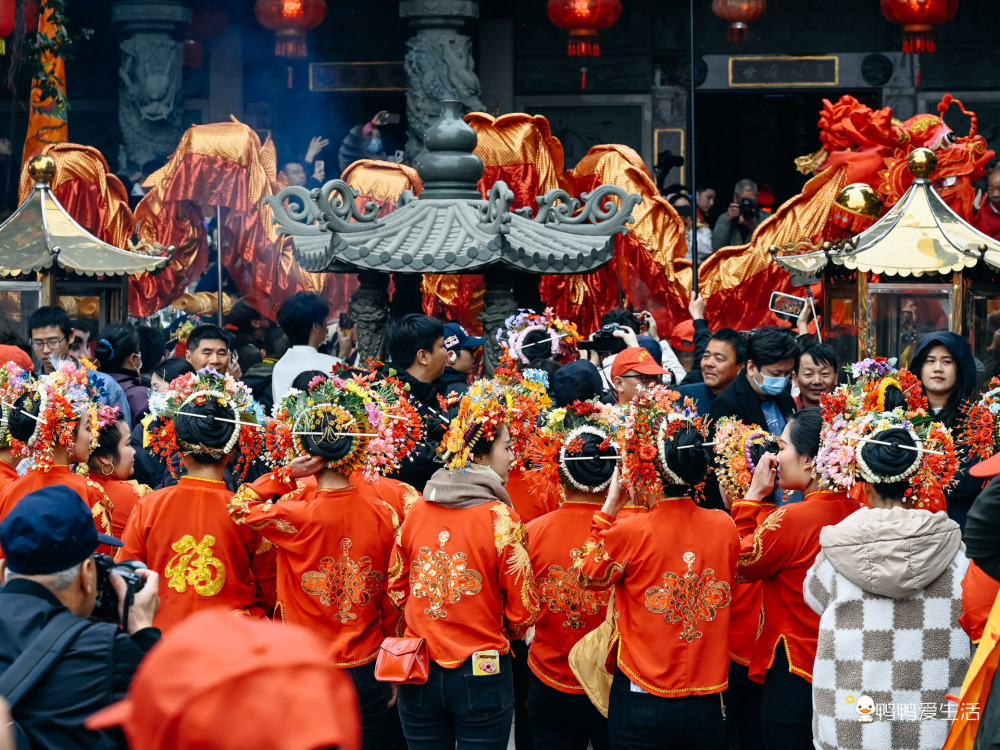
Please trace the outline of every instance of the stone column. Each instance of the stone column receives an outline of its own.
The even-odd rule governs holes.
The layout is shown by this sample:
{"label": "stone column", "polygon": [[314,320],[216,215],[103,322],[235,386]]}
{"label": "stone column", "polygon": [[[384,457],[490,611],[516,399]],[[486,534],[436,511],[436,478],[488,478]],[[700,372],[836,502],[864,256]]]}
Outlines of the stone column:
{"label": "stone column", "polygon": [[518,307],[514,292],[514,274],[509,271],[493,269],[485,274],[484,310],[478,316],[483,326],[483,336],[485,337],[484,352],[485,373],[489,376],[498,365],[500,358],[500,348],[495,335],[503,326],[506,319],[517,312]]}
{"label": "stone column", "polygon": [[363,271],[358,274],[360,286],[350,306],[350,313],[356,324],[360,361],[363,366],[370,357],[384,362],[386,358],[386,331],[389,319],[389,274],[376,271]]}
{"label": "stone column", "polygon": [[189,3],[173,0],[121,0],[112,4],[112,21],[120,25],[122,31],[119,100],[119,121],[129,162],[137,168],[152,160],[163,160],[174,151],[184,130],[183,117],[183,35],[192,15]]}
{"label": "stone column", "polygon": [[471,39],[461,31],[465,23],[478,18],[478,3],[474,0],[400,0],[400,18],[408,20],[415,33],[407,42],[407,51],[404,58],[407,77],[407,105],[408,139],[406,150],[407,161],[411,161],[424,150],[423,137],[426,130],[440,115],[442,100],[456,100],[460,102],[464,112],[484,110],[479,79],[475,73]]}

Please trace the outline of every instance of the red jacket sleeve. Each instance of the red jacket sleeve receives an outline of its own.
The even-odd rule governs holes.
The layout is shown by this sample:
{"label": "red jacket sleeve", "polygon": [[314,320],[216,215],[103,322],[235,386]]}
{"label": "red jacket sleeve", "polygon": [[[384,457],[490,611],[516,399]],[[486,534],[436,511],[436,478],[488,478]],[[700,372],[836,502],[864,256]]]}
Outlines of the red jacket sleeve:
{"label": "red jacket sleeve", "polygon": [[494,539],[498,556],[500,590],[504,597],[504,614],[508,631],[515,639],[520,639],[537,618],[540,610],[540,599],[531,565],[524,526],[516,514],[503,504],[496,504],[493,508]]}
{"label": "red jacket sleeve", "polygon": [[630,560],[631,554],[630,533],[619,524],[615,524],[615,518],[601,511],[594,513],[590,534],[575,565],[580,568],[580,581],[582,586],[589,589],[605,589],[614,584],[622,575]]}

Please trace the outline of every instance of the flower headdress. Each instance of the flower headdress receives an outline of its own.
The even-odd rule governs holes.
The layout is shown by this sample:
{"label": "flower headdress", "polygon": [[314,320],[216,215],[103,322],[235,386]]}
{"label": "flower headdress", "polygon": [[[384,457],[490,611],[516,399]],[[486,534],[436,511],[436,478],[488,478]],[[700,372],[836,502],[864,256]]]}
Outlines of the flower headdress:
{"label": "flower headdress", "polygon": [[[543,417],[541,425],[532,434],[526,446],[525,459],[530,468],[526,475],[528,483],[533,491],[546,496],[564,496],[564,487],[569,486],[581,492],[592,493],[604,492],[610,484],[610,471],[607,479],[596,485],[587,485],[577,480],[571,473],[567,462],[587,458],[596,461],[616,458],[617,454],[617,445],[613,439],[614,432],[610,424],[610,414],[613,407],[594,401],[576,401],[566,407],[549,410]],[[600,439],[596,454],[591,450],[589,456],[583,456],[585,434]]]}
{"label": "flower headdress", "polygon": [[704,434],[704,426],[690,398],[681,399],[680,394],[662,385],[651,388],[640,388],[634,400],[614,411],[618,441],[622,454],[622,484],[633,492],[658,495],[668,485],[685,485],[683,479],[670,469],[665,458],[668,445],[682,429],[691,428]]}
{"label": "flower headdress", "polygon": [[483,379],[473,383],[466,394],[459,402],[458,414],[452,419],[444,436],[439,445],[438,451],[447,468],[454,471],[464,469],[471,460],[473,450],[480,439],[491,440],[495,438],[499,429],[505,422],[505,406],[503,386],[495,380]]}
{"label": "flower headdress", "polygon": [[[229,375],[221,375],[211,368],[205,368],[197,372],[181,375],[170,383],[166,391],[152,394],[149,404],[153,420],[148,429],[153,452],[164,458],[173,473],[172,456],[179,451],[185,453],[230,454],[239,446],[240,452],[239,460],[233,471],[241,477],[263,447],[264,410],[254,399],[249,388]],[[224,447],[218,448],[190,444],[178,439],[174,421],[179,414],[195,418],[216,419],[233,424],[235,429]],[[197,415],[195,408],[213,400],[232,414],[224,418]]]}
{"label": "flower headdress", "polygon": [[978,459],[985,460],[1000,450],[1000,399],[1000,378],[993,377],[978,401],[972,403],[967,407],[961,436],[964,446]]}
{"label": "flower headdress", "polygon": [[0,365],[0,448],[10,448],[10,439],[8,428],[11,411],[15,402],[25,393],[29,386],[29,376],[21,367],[10,360]]}
{"label": "flower headdress", "polygon": [[[813,472],[826,486],[849,489],[859,480],[875,483],[891,483],[908,481],[911,486],[908,496],[916,492],[918,498],[917,507],[924,507],[919,491],[924,487],[946,487],[953,481],[958,464],[954,444],[949,430],[941,423],[922,413],[906,414],[901,408],[890,412],[874,412],[860,413],[850,420],[842,414],[831,423],[824,423],[820,441],[821,446],[813,465]],[[862,456],[862,447],[867,442],[882,442],[876,437],[877,433],[894,428],[902,429],[910,435],[916,445],[902,448],[913,453],[913,461],[906,470],[894,476],[883,476],[876,473],[867,465]]]}
{"label": "flower headdress", "polygon": [[531,331],[546,331],[550,340],[550,349],[552,358],[563,364],[579,358],[576,343],[582,339],[576,327],[572,322],[556,317],[551,308],[547,308],[541,313],[521,308],[518,313],[507,318],[503,327],[497,333],[497,341],[501,347],[503,356],[524,364],[529,364],[529,358],[524,355],[525,338]]}
{"label": "flower headdress", "polygon": [[865,360],[846,366],[845,370],[850,373],[855,382],[838,386],[834,391],[821,397],[820,403],[824,424],[831,424],[840,417],[849,421],[862,414],[891,411],[886,404],[886,391],[893,386],[901,392],[905,403],[905,414],[914,416],[926,414],[928,402],[919,378],[907,369],[895,370],[894,361],[879,357]]}
{"label": "flower headdress", "polygon": [[715,440],[716,446],[715,472],[721,487],[732,497],[742,497],[746,495],[756,468],[754,454],[765,448],[775,453],[778,438],[754,424],[746,425],[741,420],[725,417],[716,422]]}
{"label": "flower headdress", "polygon": [[311,436],[327,441],[348,440],[345,452],[340,458],[326,462],[326,467],[347,476],[361,466],[367,479],[373,480],[380,474],[398,467],[400,462],[413,448],[420,437],[420,419],[399,381],[370,382],[373,376],[345,380],[333,374],[329,377],[318,376],[311,381],[306,391],[291,388],[274,408],[274,419],[267,432],[267,446],[274,464],[284,467],[296,456],[312,455],[304,438]]}
{"label": "flower headdress", "polygon": [[10,436],[10,448],[15,455],[32,458],[36,466],[49,467],[53,464],[52,449],[58,445],[68,448],[74,443],[81,418],[91,419],[91,429],[96,425],[96,406],[91,402],[95,394],[88,371],[69,358],[57,362],[54,371],[39,378],[26,387],[23,398],[16,402],[8,402],[34,420],[35,426],[31,435],[24,442]]}

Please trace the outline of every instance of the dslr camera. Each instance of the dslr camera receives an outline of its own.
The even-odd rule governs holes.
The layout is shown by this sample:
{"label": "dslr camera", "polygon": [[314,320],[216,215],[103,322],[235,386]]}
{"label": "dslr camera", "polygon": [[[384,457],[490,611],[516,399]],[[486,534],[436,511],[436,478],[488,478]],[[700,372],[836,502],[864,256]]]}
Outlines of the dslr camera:
{"label": "dslr camera", "polygon": [[[136,571],[147,567],[144,563],[137,561],[123,561],[116,563],[113,558],[105,554],[97,554],[93,556],[97,567],[97,594],[95,606],[90,619],[94,621],[116,623],[127,629],[128,608],[133,603],[135,594],[143,588],[145,581]],[[118,596],[111,583],[110,576],[112,572],[118,573],[125,582],[127,591],[122,618],[118,613]]]}
{"label": "dslr camera", "polygon": [[610,323],[601,327],[592,337],[591,341],[582,341],[577,344],[578,349],[583,350],[592,350],[604,355],[611,354],[616,354],[628,348],[623,338],[614,336],[614,332],[619,331],[624,331],[626,328],[614,323]]}
{"label": "dslr camera", "polygon": [[740,217],[747,221],[753,221],[757,219],[758,203],[752,199],[744,197],[740,199],[739,204]]}

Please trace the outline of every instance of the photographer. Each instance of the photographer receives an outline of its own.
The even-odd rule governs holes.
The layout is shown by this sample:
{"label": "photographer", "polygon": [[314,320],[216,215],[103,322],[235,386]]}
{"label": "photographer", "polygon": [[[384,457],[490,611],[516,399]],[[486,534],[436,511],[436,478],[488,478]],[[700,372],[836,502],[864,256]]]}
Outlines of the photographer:
{"label": "photographer", "polygon": [[[127,747],[119,735],[89,731],[82,724],[89,715],[123,698],[142,657],[160,639],[160,632],[151,626],[159,604],[157,574],[148,570],[135,571],[144,583],[129,607],[126,633],[110,623],[87,622],[95,607],[100,583],[93,553],[102,544],[121,546],[120,540],[97,534],[91,513],[79,495],[70,488],[60,485],[43,488],[24,497],[0,525],[0,545],[6,558],[0,565],[5,585],[0,594],[0,663],[3,670],[0,681],[3,685],[14,678],[8,671],[22,654],[40,649],[42,655],[30,677],[4,689],[5,697],[12,700],[11,717],[35,750],[66,750],[74,748]],[[111,573],[111,583],[120,603],[128,591],[124,580],[115,573]],[[58,656],[46,664],[45,652]],[[44,642],[63,631],[54,644]]]}
{"label": "photographer", "polygon": [[741,179],[735,186],[733,199],[725,213],[719,216],[713,229],[712,238],[713,249],[717,250],[723,247],[738,246],[748,242],[753,231],[765,216],[758,201],[758,189],[756,183],[748,179]]}

